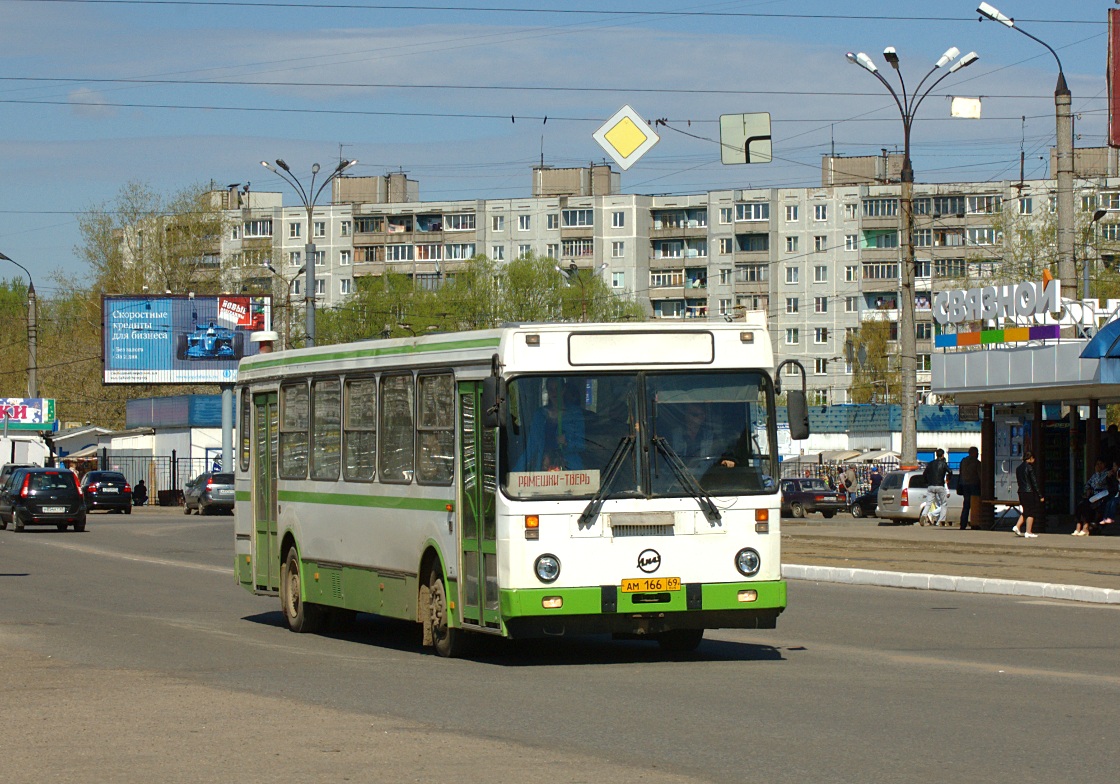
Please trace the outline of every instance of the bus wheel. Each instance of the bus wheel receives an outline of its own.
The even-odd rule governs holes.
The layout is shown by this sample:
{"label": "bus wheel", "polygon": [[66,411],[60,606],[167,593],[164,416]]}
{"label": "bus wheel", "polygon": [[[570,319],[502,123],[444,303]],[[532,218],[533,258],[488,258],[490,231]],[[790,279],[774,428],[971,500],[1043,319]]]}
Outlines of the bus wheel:
{"label": "bus wheel", "polygon": [[694,651],[702,641],[704,633],[704,629],[675,629],[658,635],[657,639],[660,646],[664,651],[681,653]]}
{"label": "bus wheel", "polygon": [[288,625],[291,631],[299,633],[313,633],[321,627],[324,616],[323,608],[315,604],[307,603],[302,600],[300,563],[296,548],[291,546],[282,565],[280,587],[282,608]]}
{"label": "bus wheel", "polygon": [[430,629],[432,643],[438,655],[448,658],[454,658],[462,655],[465,647],[464,640],[464,631],[449,626],[447,594],[443,577],[438,571],[433,571],[429,579],[427,624]]}

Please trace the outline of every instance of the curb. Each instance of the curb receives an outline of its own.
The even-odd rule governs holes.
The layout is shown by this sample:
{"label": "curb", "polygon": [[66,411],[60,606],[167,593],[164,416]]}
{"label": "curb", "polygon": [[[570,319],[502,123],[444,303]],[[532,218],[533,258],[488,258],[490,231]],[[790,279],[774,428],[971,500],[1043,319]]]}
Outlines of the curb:
{"label": "curb", "polygon": [[782,577],[788,579],[926,590],[949,591],[1042,598],[1105,604],[1120,604],[1120,590],[1114,589],[1013,580],[871,570],[864,569],[782,564]]}

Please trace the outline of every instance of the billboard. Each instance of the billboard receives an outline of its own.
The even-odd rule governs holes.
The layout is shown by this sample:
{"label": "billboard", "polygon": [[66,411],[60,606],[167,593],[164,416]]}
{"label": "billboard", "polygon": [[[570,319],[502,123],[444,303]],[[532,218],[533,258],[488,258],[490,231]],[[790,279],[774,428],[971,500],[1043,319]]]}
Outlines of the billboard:
{"label": "billboard", "polygon": [[250,332],[271,329],[271,298],[267,296],[202,295],[129,296],[103,296],[102,305],[103,361],[103,380],[104,384],[232,383],[236,380],[237,364],[242,357],[257,353],[260,345],[249,340]]}
{"label": "billboard", "polygon": [[1120,9],[1108,9],[1108,33],[1107,66],[1106,70],[1108,94],[1108,144],[1113,147],[1120,147]]}
{"label": "billboard", "polygon": [[55,400],[38,398],[0,398],[0,413],[3,417],[3,425],[4,431],[32,431],[57,430],[58,425],[55,413]]}

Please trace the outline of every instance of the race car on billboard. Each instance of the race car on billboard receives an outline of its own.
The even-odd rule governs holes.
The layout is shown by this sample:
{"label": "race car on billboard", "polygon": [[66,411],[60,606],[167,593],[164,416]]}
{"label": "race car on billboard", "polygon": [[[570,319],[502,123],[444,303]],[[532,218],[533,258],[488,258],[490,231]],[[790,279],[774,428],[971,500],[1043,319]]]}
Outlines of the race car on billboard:
{"label": "race car on billboard", "polygon": [[240,360],[244,355],[244,345],[245,337],[243,332],[218,326],[212,322],[205,326],[196,326],[194,333],[182,333],[177,336],[176,357],[180,360],[202,359],[206,360],[219,359]]}

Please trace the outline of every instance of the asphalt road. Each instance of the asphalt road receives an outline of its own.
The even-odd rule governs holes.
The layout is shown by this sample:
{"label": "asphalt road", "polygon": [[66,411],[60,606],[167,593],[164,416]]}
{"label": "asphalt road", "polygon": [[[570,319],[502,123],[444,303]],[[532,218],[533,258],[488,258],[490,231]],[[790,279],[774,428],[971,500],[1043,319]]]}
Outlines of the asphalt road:
{"label": "asphalt road", "polygon": [[788,609],[773,632],[712,632],[696,654],[668,659],[655,645],[594,638],[486,646],[474,659],[446,661],[422,651],[415,627],[364,616],[346,633],[329,636],[294,635],[283,628],[276,599],[251,596],[233,585],[231,519],[175,516],[159,513],[91,517],[88,533],[0,531],[0,726],[4,727],[3,777],[6,782],[305,780],[325,781],[786,782],[1113,782],[1120,720],[1120,607],[791,582]]}

